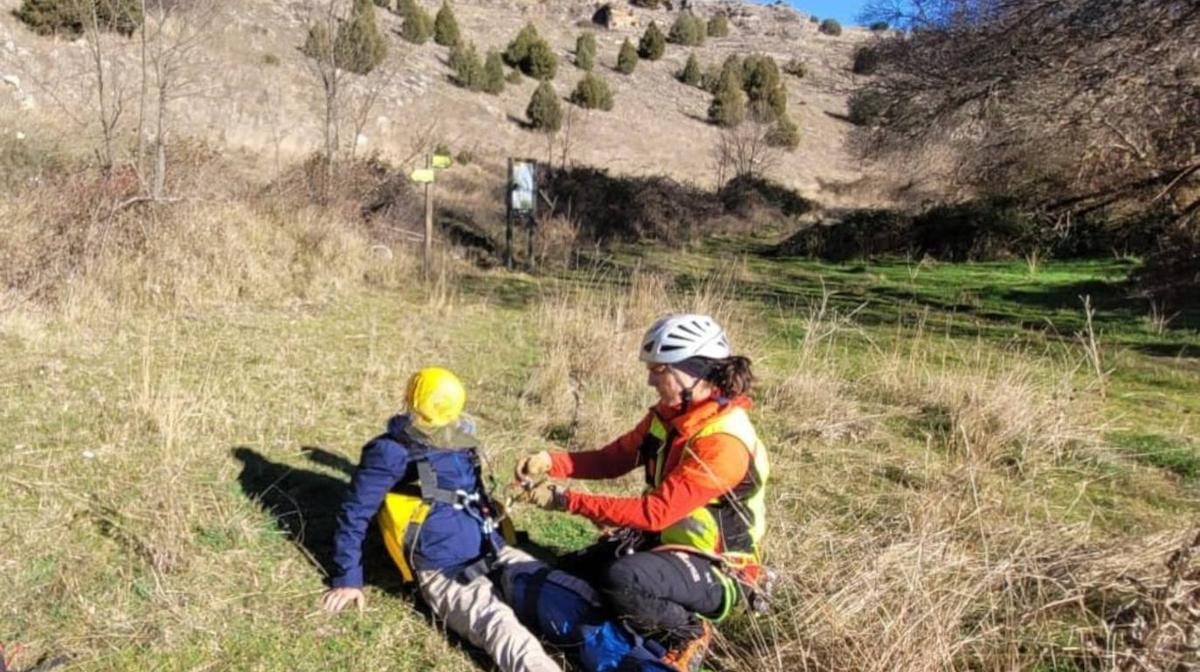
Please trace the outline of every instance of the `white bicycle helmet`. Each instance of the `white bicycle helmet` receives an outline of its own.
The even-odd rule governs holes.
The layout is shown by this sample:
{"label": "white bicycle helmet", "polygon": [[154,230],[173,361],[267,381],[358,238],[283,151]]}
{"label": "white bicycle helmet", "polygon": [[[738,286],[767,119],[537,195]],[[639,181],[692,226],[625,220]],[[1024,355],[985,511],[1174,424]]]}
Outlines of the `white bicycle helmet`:
{"label": "white bicycle helmet", "polygon": [[664,317],[656,321],[645,333],[639,355],[641,361],[651,363],[674,364],[693,357],[702,357],[712,359],[724,359],[732,356],[731,347],[724,331],[717,322],[707,315],[691,314],[677,314]]}

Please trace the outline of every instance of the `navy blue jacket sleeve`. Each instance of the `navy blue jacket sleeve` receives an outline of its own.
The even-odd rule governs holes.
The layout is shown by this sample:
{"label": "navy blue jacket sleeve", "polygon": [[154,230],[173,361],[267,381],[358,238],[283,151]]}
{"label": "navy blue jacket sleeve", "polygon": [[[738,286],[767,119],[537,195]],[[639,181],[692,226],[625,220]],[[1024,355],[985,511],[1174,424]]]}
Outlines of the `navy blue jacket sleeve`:
{"label": "navy blue jacket sleeve", "polygon": [[349,490],[337,517],[337,529],[334,537],[333,574],[331,585],[335,587],[359,587],[363,586],[362,547],[370,520],[378,511],[386,495],[396,483],[403,478],[408,460],[408,453],[399,443],[387,438],[379,438],[367,444],[363,449],[361,460],[351,480]]}

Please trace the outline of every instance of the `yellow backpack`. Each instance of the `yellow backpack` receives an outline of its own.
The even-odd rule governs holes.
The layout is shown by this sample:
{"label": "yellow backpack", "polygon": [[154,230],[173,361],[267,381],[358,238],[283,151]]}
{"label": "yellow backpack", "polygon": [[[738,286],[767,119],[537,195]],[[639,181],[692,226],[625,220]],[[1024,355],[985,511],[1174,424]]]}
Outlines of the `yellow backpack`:
{"label": "yellow backpack", "polygon": [[480,512],[482,530],[486,541],[491,539],[491,533],[498,530],[508,544],[516,544],[515,527],[501,504],[486,496],[477,454],[473,448],[471,454],[476,470],[476,479],[480,487],[479,491],[464,496],[437,486],[436,475],[425,456],[416,459],[421,491],[392,492],[387,494],[378,516],[379,525],[388,553],[401,572],[404,582],[415,581],[412,556],[420,530],[434,503],[440,501],[457,506],[473,506]]}

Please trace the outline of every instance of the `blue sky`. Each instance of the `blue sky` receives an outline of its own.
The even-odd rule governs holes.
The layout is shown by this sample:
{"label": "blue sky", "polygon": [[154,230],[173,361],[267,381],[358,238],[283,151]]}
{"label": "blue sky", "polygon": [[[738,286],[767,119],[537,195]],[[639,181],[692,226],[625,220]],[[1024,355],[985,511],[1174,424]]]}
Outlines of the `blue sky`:
{"label": "blue sky", "polygon": [[861,8],[865,4],[865,0],[848,0],[844,1],[828,0],[788,0],[790,4],[803,13],[816,15],[821,18],[827,18],[831,17],[846,25],[853,24]]}

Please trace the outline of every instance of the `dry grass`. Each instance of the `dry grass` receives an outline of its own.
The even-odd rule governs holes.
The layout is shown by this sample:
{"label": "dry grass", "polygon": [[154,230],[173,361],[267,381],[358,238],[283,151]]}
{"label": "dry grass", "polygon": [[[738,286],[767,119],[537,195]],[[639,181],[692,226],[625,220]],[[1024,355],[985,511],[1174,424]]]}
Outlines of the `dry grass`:
{"label": "dry grass", "polygon": [[[1142,487],[1125,464],[1097,449],[1101,399],[1080,393],[1091,381],[1074,343],[1046,351],[931,334],[924,323],[871,329],[852,312],[831,310],[828,296],[797,310],[767,311],[746,296],[738,263],[691,285],[680,276],[595,269],[551,280],[470,269],[442,253],[430,285],[415,289],[419,258],[379,238],[345,199],[316,205],[285,190],[248,197],[239,191],[100,216],[114,186],[84,181],[79,188],[102,194],[66,204],[38,186],[0,202],[0,255],[9,304],[0,313],[0,439],[8,449],[0,452],[0,640],[19,638],[31,660],[66,652],[81,669],[476,669],[472,661],[386,586],[370,590],[372,610],[357,620],[314,613],[322,573],[312,562],[329,530],[324,496],[339,492],[345,476],[311,466],[300,446],[320,446],[347,459],[396,407],[406,372],[426,362],[447,363],[464,374],[496,474],[506,472],[515,454],[553,442],[573,448],[594,448],[630,428],[653,398],[634,354],[645,325],[667,311],[712,312],[763,375],[755,415],[773,459],[768,563],[781,574],[774,613],[761,619],[740,615],[723,625],[715,663],[725,670],[1194,670],[1200,596],[1196,551],[1177,511],[1192,511],[1162,478]],[[274,468],[266,488],[246,486],[249,466],[229,457],[240,446]],[[518,512],[535,533],[551,533],[562,520]],[[1132,510],[1132,491],[1165,501],[1152,515]]]}

